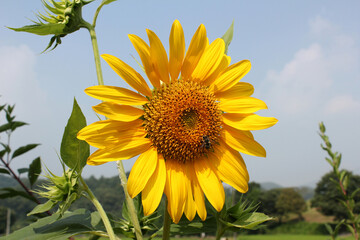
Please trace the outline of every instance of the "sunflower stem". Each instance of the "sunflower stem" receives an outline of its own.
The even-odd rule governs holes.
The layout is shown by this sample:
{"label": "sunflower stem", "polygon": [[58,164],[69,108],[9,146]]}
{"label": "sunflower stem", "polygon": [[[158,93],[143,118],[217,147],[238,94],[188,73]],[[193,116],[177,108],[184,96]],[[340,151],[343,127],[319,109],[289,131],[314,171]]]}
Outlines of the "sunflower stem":
{"label": "sunflower stem", "polygon": [[124,190],[125,198],[127,205],[129,214],[130,214],[131,221],[134,226],[136,238],[137,240],[141,240],[143,239],[141,230],[137,214],[133,200],[130,196],[127,190],[127,179],[124,167],[122,161],[118,160],[120,161],[117,161],[117,166],[119,174],[120,180],[121,180],[121,184]]}
{"label": "sunflower stem", "polygon": [[170,231],[171,219],[169,214],[167,210],[168,201],[166,197],[165,205],[164,214],[163,231],[163,235],[162,239],[165,240],[169,240],[170,238]]}
{"label": "sunflower stem", "polygon": [[119,239],[115,236],[113,229],[105,211],[104,210],[102,206],[98,200],[92,192],[86,183],[83,179],[81,175],[80,177],[80,180],[83,186],[85,191],[88,195],[88,199],[93,203],[100,215],[100,217],[101,217],[107,232],[110,240],[115,240]]}
{"label": "sunflower stem", "polygon": [[93,50],[94,57],[96,69],[97,77],[98,81],[98,85],[104,85],[103,77],[102,72],[101,66],[100,57],[97,40],[97,38],[94,26],[86,22],[82,23],[84,24],[85,28],[87,28],[90,34]]}
{"label": "sunflower stem", "polygon": [[220,239],[225,232],[226,229],[224,228],[223,223],[219,220],[220,216],[219,217],[220,213],[216,213],[215,215],[217,224],[216,235],[216,240],[220,240]]}

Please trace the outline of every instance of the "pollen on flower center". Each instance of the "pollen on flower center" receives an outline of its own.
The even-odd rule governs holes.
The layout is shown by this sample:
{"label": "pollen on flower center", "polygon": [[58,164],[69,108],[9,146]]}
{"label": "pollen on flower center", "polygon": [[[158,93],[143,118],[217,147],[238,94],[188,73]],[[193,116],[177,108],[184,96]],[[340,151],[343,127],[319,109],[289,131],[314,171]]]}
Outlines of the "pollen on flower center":
{"label": "pollen on flower center", "polygon": [[207,88],[195,82],[178,80],[168,84],[164,84],[158,89],[154,91],[149,103],[144,106],[145,128],[153,144],[166,160],[170,159],[185,163],[189,161],[193,161],[210,150],[209,143],[205,143],[203,139],[208,139],[210,144],[217,143],[222,128],[221,123],[221,112],[218,108],[218,105],[215,97]]}

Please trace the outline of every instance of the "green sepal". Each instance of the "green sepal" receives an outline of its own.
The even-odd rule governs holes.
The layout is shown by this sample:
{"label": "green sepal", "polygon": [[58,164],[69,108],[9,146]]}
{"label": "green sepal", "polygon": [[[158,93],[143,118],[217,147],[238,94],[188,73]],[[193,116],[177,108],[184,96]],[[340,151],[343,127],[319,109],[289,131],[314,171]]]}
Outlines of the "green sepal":
{"label": "green sepal", "polygon": [[60,153],[61,157],[63,161],[69,168],[74,169],[80,174],[83,168],[86,164],[87,159],[90,154],[90,149],[89,144],[82,140],[77,139],[77,134],[80,130],[86,126],[86,120],[75,98],[74,99],[73,110],[66,126],[64,132],[61,144]]}
{"label": "green sepal", "polygon": [[225,44],[225,54],[227,54],[228,50],[228,48],[233,38],[234,26],[234,19],[232,23],[230,26],[223,36],[221,38],[224,40]]}
{"label": "green sepal", "polygon": [[40,157],[37,157],[37,158],[33,160],[31,164],[29,166],[28,177],[31,187],[35,183],[39,176],[41,172],[41,161]]}
{"label": "green sepal", "polygon": [[14,159],[14,158],[23,154],[31,150],[40,145],[41,144],[28,144],[28,145],[20,147],[21,148],[16,149],[12,155],[12,157],[10,158]]}
{"label": "green sepal", "polygon": [[27,214],[27,216],[28,216],[41,213],[51,210],[52,208],[56,206],[57,203],[50,200],[49,200],[43,204],[40,204],[35,207],[32,211]]}

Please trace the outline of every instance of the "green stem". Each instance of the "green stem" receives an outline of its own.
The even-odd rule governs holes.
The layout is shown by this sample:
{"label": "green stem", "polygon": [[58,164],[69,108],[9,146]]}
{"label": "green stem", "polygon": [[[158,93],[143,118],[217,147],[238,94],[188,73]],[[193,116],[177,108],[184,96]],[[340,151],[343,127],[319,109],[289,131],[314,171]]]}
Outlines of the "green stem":
{"label": "green stem", "polygon": [[86,22],[84,22],[85,27],[89,30],[90,35],[93,49],[95,63],[97,76],[99,86],[100,85],[104,85],[101,66],[100,57],[97,41],[97,39],[95,29],[92,25]]}
{"label": "green stem", "polygon": [[167,209],[168,201],[166,198],[164,213],[163,231],[163,235],[162,239],[165,240],[169,240],[170,238],[170,231],[171,219]]}
{"label": "green stem", "polygon": [[130,196],[127,190],[127,179],[124,167],[122,161],[118,160],[120,161],[117,161],[117,166],[119,174],[120,180],[121,180],[121,184],[124,190],[125,198],[130,216],[132,222],[134,226],[136,238],[137,240],[141,240],[143,239],[141,230],[137,215],[134,204],[133,200]]}
{"label": "green stem", "polygon": [[107,232],[110,239],[111,240],[116,240],[118,239],[115,235],[112,227],[106,213],[98,200],[92,192],[81,176],[80,175],[80,180],[83,186],[85,191],[88,195],[89,199],[94,205],[99,213],[101,217]]}

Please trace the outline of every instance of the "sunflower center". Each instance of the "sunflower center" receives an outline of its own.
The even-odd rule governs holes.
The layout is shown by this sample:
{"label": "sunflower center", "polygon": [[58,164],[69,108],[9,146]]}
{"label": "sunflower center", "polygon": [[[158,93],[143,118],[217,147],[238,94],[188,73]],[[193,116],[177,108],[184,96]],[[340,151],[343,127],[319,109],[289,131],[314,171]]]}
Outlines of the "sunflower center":
{"label": "sunflower center", "polygon": [[153,144],[166,160],[172,159],[183,163],[195,160],[201,156],[212,150],[211,144],[217,143],[222,128],[221,123],[221,112],[218,108],[218,105],[214,96],[206,87],[202,86],[198,83],[180,80],[176,80],[169,84],[163,84],[160,88],[153,92],[153,96],[148,104],[144,105],[145,128]]}

